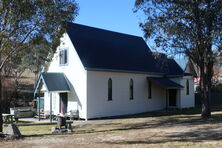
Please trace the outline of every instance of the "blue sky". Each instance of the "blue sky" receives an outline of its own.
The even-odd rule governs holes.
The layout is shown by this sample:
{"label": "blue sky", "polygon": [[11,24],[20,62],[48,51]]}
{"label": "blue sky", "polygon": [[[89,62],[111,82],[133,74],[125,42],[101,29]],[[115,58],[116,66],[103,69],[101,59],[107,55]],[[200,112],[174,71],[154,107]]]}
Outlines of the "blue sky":
{"label": "blue sky", "polygon": [[140,27],[139,26],[139,22],[141,22],[140,16],[137,14],[133,13],[133,9],[135,0],[76,0],[79,4],[80,10],[76,20],[74,21],[77,23],[90,26],[109,30],[129,34],[140,36],[143,36],[143,34]]}

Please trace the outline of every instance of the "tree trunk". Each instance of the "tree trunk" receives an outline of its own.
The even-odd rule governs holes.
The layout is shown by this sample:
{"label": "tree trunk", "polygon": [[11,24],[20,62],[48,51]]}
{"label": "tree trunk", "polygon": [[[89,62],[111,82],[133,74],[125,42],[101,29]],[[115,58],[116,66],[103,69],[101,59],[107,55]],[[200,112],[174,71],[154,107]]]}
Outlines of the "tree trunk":
{"label": "tree trunk", "polygon": [[[3,132],[3,126],[2,111],[3,106],[2,103],[3,105],[2,92],[2,68],[0,68],[0,132]],[[2,47],[1,49],[2,45],[2,40],[0,40],[0,62],[2,62],[2,56],[1,51]]]}
{"label": "tree trunk", "polygon": [[210,104],[208,92],[207,93],[204,89],[204,91],[201,91],[201,96],[202,108],[201,117],[205,119],[208,118],[212,117],[211,116]]}
{"label": "tree trunk", "polygon": [[205,65],[206,66],[201,66],[200,69],[200,88],[201,96],[202,108],[201,117],[205,119],[211,117],[210,102],[210,97],[209,93],[210,95],[211,85],[211,79],[212,75],[208,73],[212,71],[212,67],[208,67]]}
{"label": "tree trunk", "polygon": [[3,107],[2,102],[3,104],[2,95],[2,73],[0,69],[0,132],[4,131],[3,130],[3,124],[2,113]]}

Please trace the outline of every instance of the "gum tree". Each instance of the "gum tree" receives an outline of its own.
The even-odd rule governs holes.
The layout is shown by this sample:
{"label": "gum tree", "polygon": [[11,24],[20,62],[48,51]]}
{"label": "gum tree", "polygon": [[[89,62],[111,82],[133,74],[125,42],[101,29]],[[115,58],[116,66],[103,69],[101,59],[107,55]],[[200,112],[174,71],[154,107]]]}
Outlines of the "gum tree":
{"label": "gum tree", "polygon": [[144,12],[145,18],[144,22],[140,24],[144,32],[146,39],[152,39],[155,43],[156,47],[161,49],[167,52],[186,55],[192,62],[196,64],[200,72],[200,91],[201,95],[202,109],[201,116],[204,118],[209,118],[211,114],[209,101],[212,83],[213,67],[216,57],[220,54],[222,47],[222,0],[136,0],[135,5],[135,12],[141,11]]}
{"label": "gum tree", "polygon": [[[0,3],[0,65],[0,132],[2,132],[2,111],[1,111],[4,106],[2,103],[2,85],[1,81],[4,77],[2,71],[7,62],[14,56],[15,56],[32,45],[39,42],[33,42],[34,39],[38,38],[45,39],[47,42],[48,49],[55,49],[59,45],[60,39],[65,30],[65,22],[69,22],[73,21],[76,17],[78,13],[78,6],[75,0],[9,0],[1,0]],[[33,48],[28,48],[31,50]]]}

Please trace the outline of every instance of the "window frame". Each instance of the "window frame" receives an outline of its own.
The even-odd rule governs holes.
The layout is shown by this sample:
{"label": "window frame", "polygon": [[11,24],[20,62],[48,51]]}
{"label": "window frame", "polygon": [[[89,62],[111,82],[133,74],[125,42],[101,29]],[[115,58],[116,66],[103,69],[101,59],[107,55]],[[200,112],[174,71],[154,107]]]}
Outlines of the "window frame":
{"label": "window frame", "polygon": [[112,87],[112,79],[110,77],[108,80],[108,101],[112,101],[113,92]]}
{"label": "window frame", "polygon": [[129,99],[132,100],[134,99],[134,83],[132,78],[131,77],[129,84]]}
{"label": "window frame", "polygon": [[187,79],[186,82],[186,95],[189,95],[190,93],[190,92],[189,79]]}
{"label": "window frame", "polygon": [[152,99],[152,84],[151,80],[148,80],[148,99]]}
{"label": "window frame", "polygon": [[[68,54],[70,53],[68,52],[68,48],[61,48],[59,49],[59,66],[67,66],[68,65]],[[66,55],[64,55],[64,58],[66,58],[66,62],[65,59],[64,59],[64,63],[61,63],[62,60],[61,59],[62,56],[61,56],[61,52],[63,51],[64,53],[65,54],[65,52],[66,52]],[[64,51],[66,51],[64,52]]]}

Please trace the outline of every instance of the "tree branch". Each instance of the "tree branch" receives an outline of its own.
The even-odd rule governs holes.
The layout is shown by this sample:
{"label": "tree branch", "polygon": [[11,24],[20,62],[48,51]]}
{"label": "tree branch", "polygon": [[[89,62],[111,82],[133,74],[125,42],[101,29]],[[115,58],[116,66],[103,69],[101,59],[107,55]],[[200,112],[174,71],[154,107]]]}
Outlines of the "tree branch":
{"label": "tree branch", "polygon": [[19,48],[26,40],[33,31],[34,31],[36,27],[35,25],[31,31],[30,29],[30,33],[29,31],[24,38],[15,49],[10,52],[9,53],[4,59],[1,64],[0,67],[0,71],[1,71],[4,65],[9,59]]}

